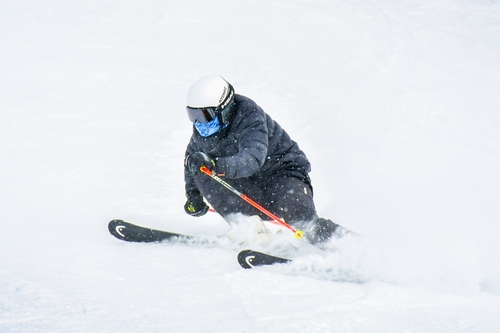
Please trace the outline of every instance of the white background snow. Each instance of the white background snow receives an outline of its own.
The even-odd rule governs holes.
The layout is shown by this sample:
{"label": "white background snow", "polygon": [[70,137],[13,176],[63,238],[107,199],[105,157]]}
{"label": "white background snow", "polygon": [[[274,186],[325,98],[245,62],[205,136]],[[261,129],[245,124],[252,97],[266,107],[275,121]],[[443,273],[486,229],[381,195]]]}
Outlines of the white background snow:
{"label": "white background snow", "polygon": [[[129,1],[0,1],[0,332],[500,332],[500,2],[492,0],[282,1]],[[115,217],[156,228],[207,236],[223,234],[228,227],[215,213],[196,220],[184,214],[183,153],[192,129],[184,111],[187,90],[194,81],[207,74],[220,74],[232,83],[238,93],[251,97],[288,131],[310,158],[318,212],[363,236],[361,240],[340,240],[336,253],[307,255],[288,266],[245,271],[236,263],[236,253],[248,245],[131,244],[115,240],[107,231],[107,222]]]}

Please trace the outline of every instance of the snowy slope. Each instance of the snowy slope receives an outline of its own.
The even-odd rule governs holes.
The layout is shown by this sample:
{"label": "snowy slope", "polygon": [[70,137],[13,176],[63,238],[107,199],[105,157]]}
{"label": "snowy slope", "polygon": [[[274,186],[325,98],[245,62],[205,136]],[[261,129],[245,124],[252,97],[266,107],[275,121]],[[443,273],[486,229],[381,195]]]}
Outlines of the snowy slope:
{"label": "snowy slope", "polygon": [[[494,0],[386,1],[195,1],[46,1],[0,1],[0,227],[0,332],[450,332],[498,332],[500,328],[500,172],[500,42],[500,4]],[[184,203],[182,157],[192,128],[184,112],[186,91],[194,80],[206,74],[222,74],[241,93],[254,99],[286,129],[307,154],[313,165],[312,177],[318,211],[364,237],[339,241],[333,254],[309,253],[289,266],[245,271],[235,261],[237,250],[247,246],[221,241],[216,244],[125,244],[109,236],[106,225],[113,217],[163,229],[212,237],[227,232],[228,226],[215,214],[199,219],[188,217],[181,208]]]}

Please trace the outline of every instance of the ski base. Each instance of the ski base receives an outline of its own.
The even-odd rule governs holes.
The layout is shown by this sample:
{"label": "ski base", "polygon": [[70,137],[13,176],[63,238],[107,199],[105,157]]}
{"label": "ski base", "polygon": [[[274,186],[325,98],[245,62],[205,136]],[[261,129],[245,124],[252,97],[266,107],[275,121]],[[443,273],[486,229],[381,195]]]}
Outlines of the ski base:
{"label": "ski base", "polygon": [[140,226],[117,219],[116,219],[109,222],[108,227],[109,232],[115,237],[120,240],[130,242],[143,242],[147,243],[167,241],[175,240],[180,238],[185,239],[190,239],[194,237],[181,234],[158,230],[150,228]]}
{"label": "ski base", "polygon": [[288,263],[292,260],[275,256],[256,251],[250,250],[243,250],[237,255],[238,262],[241,266],[246,269],[250,269],[259,266],[264,266],[276,264]]}

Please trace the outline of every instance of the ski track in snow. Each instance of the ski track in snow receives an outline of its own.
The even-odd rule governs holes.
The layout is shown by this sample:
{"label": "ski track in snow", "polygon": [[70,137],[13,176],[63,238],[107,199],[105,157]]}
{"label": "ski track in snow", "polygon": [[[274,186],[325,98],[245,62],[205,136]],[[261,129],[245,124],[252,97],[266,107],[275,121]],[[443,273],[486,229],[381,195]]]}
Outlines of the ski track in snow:
{"label": "ski track in snow", "polygon": [[[4,1],[0,5],[0,202],[0,332],[423,332],[499,332],[500,323],[500,205],[500,115],[500,43],[500,2],[472,0],[353,2],[330,1],[206,2],[195,0],[158,2],[106,1],[66,2],[60,0],[31,2]],[[334,241],[326,253],[291,239],[287,246],[278,241],[261,249],[244,218],[229,238],[218,238],[230,229],[215,213],[196,220],[185,215],[182,159],[192,129],[184,113],[185,96],[191,83],[206,74],[221,74],[234,85],[237,92],[251,97],[289,132],[310,158],[317,211],[361,235]],[[109,236],[106,224],[115,217],[145,226],[207,237],[209,244],[128,244]],[[293,263],[243,271],[236,262],[236,253],[246,247],[292,257]]]}

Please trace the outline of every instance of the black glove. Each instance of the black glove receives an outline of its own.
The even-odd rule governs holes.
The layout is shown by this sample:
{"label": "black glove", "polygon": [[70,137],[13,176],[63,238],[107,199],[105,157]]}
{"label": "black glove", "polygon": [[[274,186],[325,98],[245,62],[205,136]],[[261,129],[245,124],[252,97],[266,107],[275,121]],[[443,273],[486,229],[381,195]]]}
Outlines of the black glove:
{"label": "black glove", "polygon": [[202,152],[197,152],[195,153],[187,156],[185,160],[185,164],[190,171],[191,173],[195,174],[200,172],[200,168],[204,165],[207,169],[212,170],[215,165],[215,162],[206,154]]}
{"label": "black glove", "polygon": [[206,214],[209,208],[204,201],[202,196],[198,194],[196,195],[192,195],[186,194],[187,198],[188,198],[187,201],[184,206],[185,212],[190,215],[196,217],[200,217]]}

